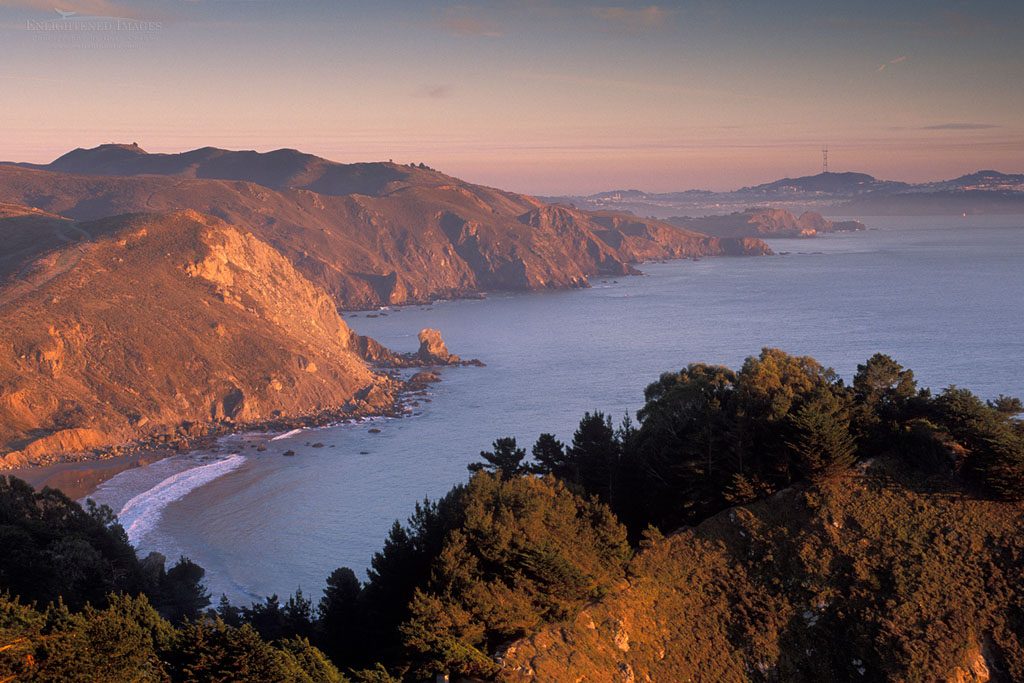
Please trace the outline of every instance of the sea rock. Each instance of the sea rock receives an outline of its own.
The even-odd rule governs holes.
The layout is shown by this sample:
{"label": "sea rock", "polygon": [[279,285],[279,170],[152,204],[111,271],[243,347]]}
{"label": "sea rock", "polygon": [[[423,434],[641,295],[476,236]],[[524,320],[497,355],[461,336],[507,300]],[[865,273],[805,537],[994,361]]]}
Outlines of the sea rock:
{"label": "sea rock", "polygon": [[439,330],[431,328],[423,328],[418,335],[420,346],[416,354],[417,358],[425,364],[435,364],[439,365],[458,364],[461,360],[458,356],[451,354],[448,350]]}

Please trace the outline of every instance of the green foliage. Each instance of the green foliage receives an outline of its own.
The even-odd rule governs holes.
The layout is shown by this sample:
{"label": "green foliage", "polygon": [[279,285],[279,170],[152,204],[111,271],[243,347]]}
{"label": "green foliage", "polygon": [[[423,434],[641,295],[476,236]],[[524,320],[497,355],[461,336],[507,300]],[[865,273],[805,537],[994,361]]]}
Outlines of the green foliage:
{"label": "green foliage", "polygon": [[419,655],[416,671],[425,674],[453,671],[465,675],[489,675],[495,668],[490,656],[497,648],[538,628],[543,623],[566,618],[584,602],[599,597],[621,578],[630,555],[624,529],[603,504],[582,500],[554,480],[523,477],[508,480],[482,473],[472,477],[463,497],[464,513],[463,525],[447,534],[440,552],[432,564],[429,581],[417,589],[411,605],[412,616],[402,627],[407,647]]}
{"label": "green foliage", "polygon": [[6,649],[0,644],[0,680],[43,681],[95,680],[162,681],[168,676],[157,652],[173,640],[173,628],[149,606],[145,597],[136,598],[111,595],[108,608],[100,610],[87,606],[82,612],[72,613],[63,604],[52,606],[44,613],[0,597],[0,643],[12,646]]}
{"label": "green foliage", "polygon": [[304,682],[313,680],[296,659],[288,650],[271,647],[249,624],[238,628],[231,627],[218,620],[203,620],[184,624],[179,630],[174,647],[167,655],[170,672],[174,680],[191,681],[257,681]]}
{"label": "green foliage", "polygon": [[200,566],[182,555],[177,563],[165,572],[161,571],[156,594],[155,605],[160,613],[166,618],[175,623],[196,619],[210,603],[210,596],[202,582],[206,571]]}
{"label": "green foliage", "polygon": [[383,549],[372,558],[367,581],[358,599],[358,619],[362,626],[357,643],[361,656],[349,664],[353,666],[371,666],[380,661],[402,661],[405,650],[398,626],[408,619],[411,613],[409,606],[416,589],[429,576],[434,560],[441,551],[448,532],[461,526],[464,514],[463,496],[465,487],[457,486],[437,502],[424,501],[416,505],[414,513],[405,526],[396,522],[385,540]]}
{"label": "green foliage", "polygon": [[858,365],[853,381],[855,405],[853,412],[854,430],[863,443],[863,448],[870,450],[883,449],[901,430],[901,425],[915,417],[920,417],[920,410],[915,410],[915,399],[918,395],[916,382],[912,371],[904,368],[889,356],[875,353],[865,364]]}
{"label": "green foliage", "polygon": [[[951,657],[930,657],[908,634],[933,647],[972,627],[967,611],[947,610],[944,620],[919,627],[898,605],[973,591],[982,579],[1007,600],[1007,614],[987,624],[1005,652],[1017,653],[1013,633],[1024,627],[1024,603],[1008,585],[1024,579],[1005,567],[1024,564],[1024,552],[1001,535],[1000,555],[976,575],[974,565],[959,568],[946,592],[941,558],[966,532],[933,527],[911,507],[898,517],[852,513],[845,518],[835,503],[844,489],[831,479],[850,470],[857,459],[884,460],[923,488],[963,486],[993,498],[1024,499],[1024,426],[1013,417],[1021,402],[1003,395],[990,403],[954,386],[935,396],[917,388],[912,372],[880,353],[859,366],[851,388],[814,360],[766,348],[737,370],[695,363],[648,386],[636,426],[627,417],[617,430],[603,412],[585,413],[568,447],[546,433],[533,446],[531,463],[513,437],[497,438],[469,481],[435,502],[423,501],[404,525],[396,522],[372,563],[364,586],[347,567],[332,573],[317,607],[299,591],[282,603],[275,595],[248,607],[234,607],[225,599],[201,617],[209,602],[202,568],[185,558],[165,571],[165,559],[155,553],[139,562],[111,510],[90,505],[87,511],[53,490],[35,492],[20,480],[0,478],[0,588],[46,609],[0,596],[0,680],[341,681],[336,664],[346,667],[356,680],[382,683],[443,673],[486,678],[497,673],[496,652],[552,623],[568,621],[584,605],[602,598],[623,580],[631,555],[628,538],[645,551],[630,569],[632,592],[671,577],[688,590],[659,596],[657,605],[687,603],[686,629],[704,629],[709,636],[685,664],[723,651],[716,674],[759,671],[766,678],[806,680],[849,677],[852,652],[873,676],[908,679],[905,660],[933,672]],[[659,554],[682,541],[662,533],[702,521],[736,503],[744,505],[699,527],[714,530],[739,522],[743,533],[724,532],[650,574]],[[802,486],[771,498],[790,518],[751,521],[749,509],[794,482]],[[841,599],[843,609],[820,616],[820,625],[808,631],[805,605]],[[876,546],[830,547],[846,524]],[[999,654],[1008,670],[1024,674],[1024,657]],[[795,656],[821,644],[830,648],[813,659]],[[859,474],[845,481],[864,488]]]}
{"label": "green foliage", "polygon": [[358,601],[362,587],[352,570],[345,566],[334,571],[327,579],[324,594],[319,603],[318,609],[320,640],[323,648],[335,662],[354,662],[359,660],[361,656],[358,649],[363,625],[360,616]]}
{"label": "green foliage", "polygon": [[532,448],[531,453],[533,460],[532,471],[537,474],[552,474],[564,478],[567,473],[563,468],[566,464],[566,458],[565,445],[552,434],[548,433],[542,433]]}
{"label": "green foliage", "polygon": [[942,392],[934,402],[935,417],[956,442],[959,451],[963,453],[962,468],[966,476],[990,495],[1009,500],[1024,500],[1024,427],[1007,413],[986,403],[966,389],[950,387]]}
{"label": "green foliage", "polygon": [[24,482],[13,477],[0,477],[0,570],[0,588],[26,601],[42,605],[62,599],[71,609],[80,609],[87,603],[99,606],[106,604],[107,594],[122,592],[137,593],[143,590],[145,583],[135,552],[109,509],[92,505],[86,510],[57,490],[46,488],[37,492]]}
{"label": "green foliage", "polygon": [[1006,415],[1016,415],[1024,413],[1024,405],[1020,398],[1007,396],[1001,394],[994,400],[986,402],[990,407]]}
{"label": "green foliage", "polygon": [[575,476],[573,481],[589,494],[597,495],[600,500],[607,503],[611,501],[613,494],[613,483],[621,451],[611,421],[611,417],[599,412],[587,412],[581,420],[568,449],[567,455]]}
{"label": "green foliage", "polygon": [[693,523],[732,504],[754,500],[825,469],[835,471],[850,464],[848,425],[851,395],[834,373],[808,357],[794,357],[776,349],[764,349],[758,357],[748,358],[738,372],[719,366],[692,364],[677,373],[665,373],[645,391],[646,403],[638,413],[640,426],[630,438],[620,439],[621,463],[613,481],[612,508],[627,522],[634,538],[651,522],[667,531],[685,523]]}
{"label": "green foliage", "polygon": [[311,600],[304,597],[300,588],[282,605],[277,595],[268,596],[264,602],[241,608],[240,615],[242,622],[250,625],[266,640],[272,641],[287,638],[310,638],[314,632],[314,613]]}
{"label": "green foliage", "polygon": [[855,461],[856,445],[849,429],[850,420],[845,405],[832,392],[826,392],[802,405],[789,419],[793,433],[792,440],[787,443],[793,454],[797,470],[810,480],[831,476],[848,469]]}
{"label": "green foliage", "polygon": [[71,681],[175,681],[190,682],[223,681],[340,682],[345,680],[323,654],[304,639],[290,638],[271,645],[249,626],[234,628],[217,619],[188,622],[176,629],[156,612],[145,597],[110,595],[108,607],[100,610],[87,605],[81,612],[72,612],[61,603],[41,612],[5,597],[0,597],[0,680],[40,683]]}
{"label": "green foliage", "polygon": [[481,451],[480,454],[485,462],[472,463],[468,467],[470,472],[484,471],[497,474],[506,479],[528,473],[531,469],[522,463],[526,456],[525,450],[518,447],[515,437],[504,437],[493,441],[493,451]]}

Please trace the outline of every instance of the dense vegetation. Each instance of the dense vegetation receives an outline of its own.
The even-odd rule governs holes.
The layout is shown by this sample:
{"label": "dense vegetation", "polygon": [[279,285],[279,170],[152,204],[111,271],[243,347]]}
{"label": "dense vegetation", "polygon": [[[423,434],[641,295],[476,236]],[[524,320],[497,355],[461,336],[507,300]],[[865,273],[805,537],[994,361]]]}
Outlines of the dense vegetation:
{"label": "dense vegetation", "polygon": [[[679,579],[664,604],[686,599],[677,586],[705,592],[701,619],[728,631],[727,647],[739,652],[759,639],[752,624],[796,610],[805,600],[836,600],[847,607],[831,626],[836,662],[856,651],[872,671],[913,678],[914,671],[941,671],[947,660],[905,655],[918,668],[886,669],[885,658],[936,646],[947,632],[889,615],[892,600],[929,600],[947,612],[950,586],[977,599],[955,613],[966,628],[975,615],[985,614],[1005,665],[1024,667],[1020,644],[1013,635],[1024,623],[1016,591],[1023,571],[1021,548],[997,533],[964,542],[956,533],[943,548],[957,555],[938,567],[929,564],[935,538],[965,499],[1014,510],[1024,494],[1024,428],[1013,416],[1022,409],[1019,400],[1002,396],[989,403],[953,386],[936,395],[917,387],[913,373],[880,354],[860,366],[850,386],[814,360],[767,348],[738,370],[695,363],[648,386],[637,424],[627,418],[617,427],[600,411],[584,415],[569,445],[545,433],[528,453],[511,437],[499,438],[471,469],[475,474],[437,501],[424,501],[404,526],[396,522],[363,583],[346,567],[333,572],[318,603],[300,594],[239,608],[222,599],[213,610],[201,585],[203,570],[184,558],[165,572],[162,557],[137,558],[108,509],[80,507],[51,489],[36,493],[18,480],[0,478],[0,589],[9,592],[0,602],[0,679],[57,680],[80,677],[146,680],[341,680],[338,667],[355,680],[384,681],[452,673],[482,677],[505,675],[499,662],[509,645],[554,624],[571,622],[583,606],[643,580]],[[893,546],[879,524],[886,511],[876,509],[848,545],[827,548],[805,534],[821,511],[847,481],[861,480],[887,471],[897,490],[915,489],[923,511]],[[702,522],[733,506],[733,514],[784,489],[805,492],[802,507],[767,526],[748,524],[745,539],[758,539],[756,554],[728,557],[729,542],[695,544],[680,551],[679,535],[663,541],[660,534]],[[765,670],[740,676],[754,679],[834,677],[840,664],[806,664],[795,634]],[[789,587],[737,594],[738,571],[768,585],[783,575],[805,587],[798,595]],[[998,611],[976,584],[986,581],[1006,599]],[[875,559],[852,560],[860,543],[880,543]],[[979,569],[967,549],[984,547],[989,564]],[[713,565],[731,588],[700,578]],[[957,496],[942,513],[929,496]],[[901,552],[907,567],[878,566]],[[906,496],[885,503],[895,515]],[[742,607],[756,593],[761,605]]]}

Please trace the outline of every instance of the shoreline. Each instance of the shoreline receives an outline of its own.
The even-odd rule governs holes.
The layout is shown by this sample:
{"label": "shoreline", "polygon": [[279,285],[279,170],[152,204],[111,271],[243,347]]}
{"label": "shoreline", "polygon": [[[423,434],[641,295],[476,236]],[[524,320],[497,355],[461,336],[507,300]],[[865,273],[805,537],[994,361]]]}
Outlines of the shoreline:
{"label": "shoreline", "polygon": [[102,484],[122,472],[139,467],[147,466],[171,456],[184,453],[175,449],[157,449],[108,458],[100,458],[72,461],[65,461],[44,465],[4,470],[0,472],[0,476],[13,476],[25,481],[38,490],[47,487],[58,489],[73,500],[80,500],[89,496]]}
{"label": "shoreline", "polygon": [[[73,500],[81,500],[88,497],[103,483],[123,472],[138,467],[144,467],[169,457],[204,451],[219,452],[223,438],[245,434],[266,436],[268,441],[289,433],[336,426],[376,418],[398,418],[410,416],[412,411],[408,404],[428,394],[428,383],[441,380],[435,371],[428,368],[418,368],[434,377],[416,381],[406,379],[395,393],[394,400],[387,409],[372,411],[327,410],[320,413],[289,419],[277,418],[254,424],[237,425],[233,428],[191,439],[188,449],[175,446],[157,446],[136,448],[120,455],[91,454],[83,458],[0,470],[0,476],[14,476],[28,483],[38,490],[47,487],[58,489]],[[396,379],[395,368],[391,368],[390,378]],[[448,366],[434,366],[438,369]]]}

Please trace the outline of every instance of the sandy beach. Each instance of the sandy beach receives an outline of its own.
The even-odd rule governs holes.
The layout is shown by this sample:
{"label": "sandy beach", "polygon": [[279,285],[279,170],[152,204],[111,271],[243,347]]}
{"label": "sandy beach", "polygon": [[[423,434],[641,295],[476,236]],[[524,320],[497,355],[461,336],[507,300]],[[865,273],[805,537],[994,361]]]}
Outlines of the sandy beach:
{"label": "sandy beach", "polygon": [[10,475],[22,479],[38,489],[47,486],[58,489],[74,500],[79,500],[89,495],[101,484],[122,472],[132,468],[144,466],[178,453],[175,449],[160,449],[140,452],[118,457],[92,460],[63,462],[42,466],[19,468],[0,471],[0,476]]}

